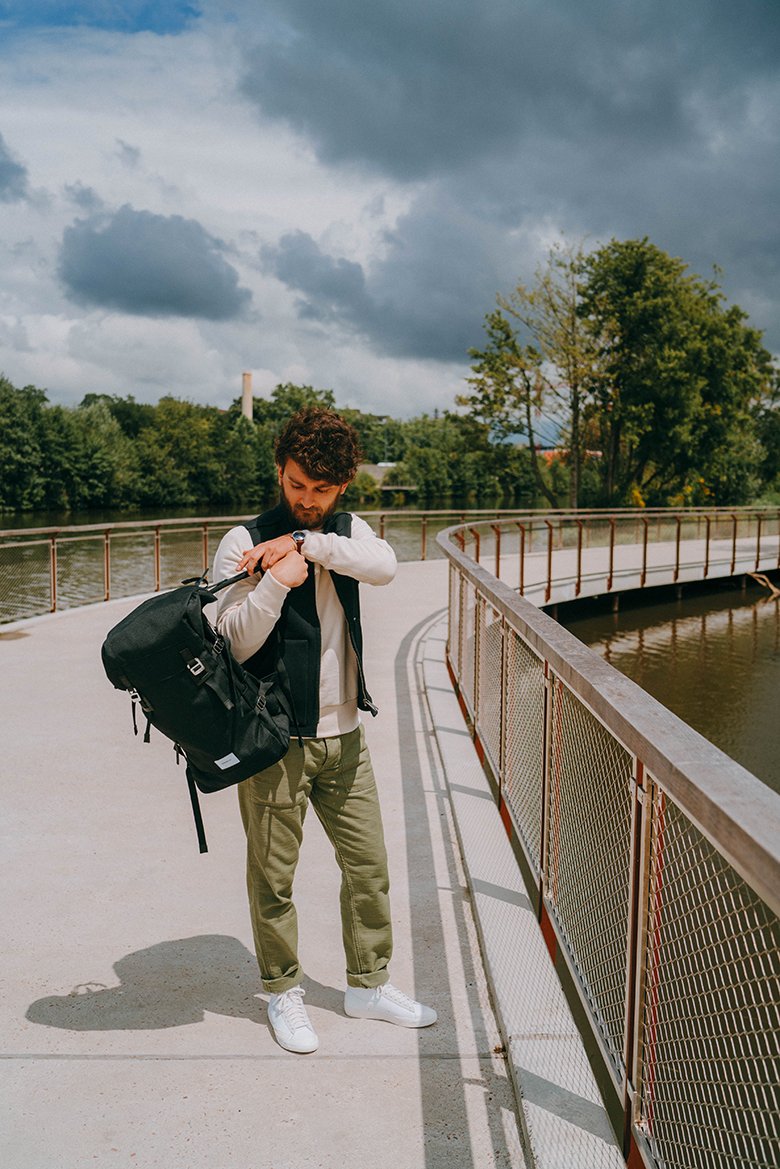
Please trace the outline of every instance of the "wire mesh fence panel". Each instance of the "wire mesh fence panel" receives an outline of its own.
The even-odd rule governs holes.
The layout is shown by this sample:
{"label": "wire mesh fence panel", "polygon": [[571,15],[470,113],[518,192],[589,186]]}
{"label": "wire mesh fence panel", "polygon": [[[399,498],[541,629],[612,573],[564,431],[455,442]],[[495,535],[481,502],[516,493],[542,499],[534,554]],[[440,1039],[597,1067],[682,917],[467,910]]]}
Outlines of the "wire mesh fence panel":
{"label": "wire mesh fence panel", "polygon": [[476,608],[477,596],[475,588],[470,582],[463,580],[461,594],[461,648],[460,652],[461,672],[459,681],[462,696],[473,716],[475,709],[474,679],[476,654]]}
{"label": "wire mesh fence panel", "polygon": [[774,1169],[780,1164],[780,1084],[777,1073],[780,1050],[780,927],[776,916],[670,799],[653,785],[645,988],[642,1013],[637,1126],[657,1164],[665,1169],[742,1169],[747,1166]]}
{"label": "wire mesh fence panel", "polygon": [[110,556],[111,560],[110,593],[112,598],[131,596],[154,591],[156,586],[154,531],[120,531],[110,533]]}
{"label": "wire mesh fence panel", "polygon": [[105,597],[105,576],[104,572],[105,540],[102,533],[96,533],[89,536],[57,540],[57,609],[66,609],[78,605],[103,601]]}
{"label": "wire mesh fence panel", "polygon": [[51,604],[50,540],[0,544],[0,622],[8,622],[50,612]]}
{"label": "wire mesh fence panel", "polygon": [[164,530],[160,532],[160,588],[165,589],[172,588],[181,584],[182,580],[199,576],[208,570],[208,556],[204,546],[204,536],[202,527],[182,529]]}
{"label": "wire mesh fence panel", "polygon": [[461,623],[460,616],[461,594],[461,577],[454,565],[450,564],[449,569],[448,639],[448,651],[451,664],[456,676],[459,677],[461,672],[461,640],[460,635]]}
{"label": "wire mesh fence panel", "polygon": [[507,633],[505,757],[502,780],[502,795],[512,815],[517,832],[524,846],[529,864],[538,878],[541,871],[542,800],[544,757],[544,714],[545,692],[544,664],[510,626]]}
{"label": "wire mesh fence panel", "polygon": [[503,643],[504,639],[503,623],[500,614],[481,596],[478,600],[477,617],[479,632],[477,640],[478,650],[476,710],[476,727],[494,773],[498,778],[501,764]]}
{"label": "wire mesh fence panel", "polygon": [[559,678],[553,678],[549,742],[549,794],[546,890],[549,912],[556,922],[571,964],[607,1053],[615,1079],[619,1082],[625,1072],[624,1033],[626,1009],[633,758]]}

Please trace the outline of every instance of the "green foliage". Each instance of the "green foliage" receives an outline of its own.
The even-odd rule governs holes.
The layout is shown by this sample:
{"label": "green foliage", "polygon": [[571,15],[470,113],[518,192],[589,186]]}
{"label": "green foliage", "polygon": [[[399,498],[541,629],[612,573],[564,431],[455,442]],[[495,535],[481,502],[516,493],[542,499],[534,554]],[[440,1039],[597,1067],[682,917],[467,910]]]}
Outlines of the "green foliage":
{"label": "green foliage", "polygon": [[0,506],[9,509],[29,509],[44,506],[46,501],[46,477],[44,469],[43,420],[46,397],[45,392],[30,385],[21,390],[16,390],[6,378],[0,376]]}
{"label": "green foliage", "polygon": [[[472,350],[472,394],[461,399],[473,419],[486,424],[497,441],[520,435],[528,442],[536,488],[549,502],[593,506],[635,504],[736,504],[748,502],[778,475],[777,377],[758,331],[748,326],[738,306],[727,307],[718,285],[687,273],[687,265],[645,240],[613,241],[587,255],[572,249],[554,248],[530,287],[522,284],[486,318],[486,347]],[[537,457],[536,418],[544,409],[559,422],[563,456],[544,469]]]}
{"label": "green foliage", "polygon": [[761,346],[759,332],[748,327],[739,307],[725,308],[717,285],[689,274],[685,264],[644,240],[611,243],[589,256],[585,264],[587,282],[582,301],[582,315],[598,347],[591,384],[602,459],[600,463],[602,502],[618,503],[638,498],[653,505],[682,500],[722,504],[747,502],[758,490],[762,458],[752,408],[767,387],[770,356]]}

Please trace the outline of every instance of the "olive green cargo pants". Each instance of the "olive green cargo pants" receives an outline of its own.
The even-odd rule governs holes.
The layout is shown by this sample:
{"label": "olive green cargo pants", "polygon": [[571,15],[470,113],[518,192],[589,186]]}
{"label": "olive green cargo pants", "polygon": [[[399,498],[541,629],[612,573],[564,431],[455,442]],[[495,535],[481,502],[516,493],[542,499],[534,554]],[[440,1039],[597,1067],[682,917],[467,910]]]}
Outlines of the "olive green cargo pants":
{"label": "olive green cargo pants", "polygon": [[333,846],[342,875],[340,904],[348,986],[372,988],[387,982],[392,946],[387,861],[378,796],[362,725],[348,734],[326,739],[304,739],[302,748],[294,738],[283,760],[238,785],[240,807],[247,838],[247,883],[254,940],[264,990],[278,994],[300,983],[304,975],[297,956],[298,928],[292,893],[306,811],[310,800]]}

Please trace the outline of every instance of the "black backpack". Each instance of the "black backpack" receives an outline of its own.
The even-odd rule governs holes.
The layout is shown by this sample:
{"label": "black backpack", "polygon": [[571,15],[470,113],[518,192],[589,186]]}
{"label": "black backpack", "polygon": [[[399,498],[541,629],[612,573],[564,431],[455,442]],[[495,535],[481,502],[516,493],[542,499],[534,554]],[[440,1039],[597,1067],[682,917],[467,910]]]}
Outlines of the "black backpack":
{"label": "black backpack", "polygon": [[203,612],[218,591],[250,575],[246,571],[208,587],[203,577],[184,582],[183,586],[146,600],[109,631],[101,650],[106,675],[116,688],[131,692],[134,731],[137,735],[136,703],[148,720],[144,739],[148,743],[150,723],[174,743],[178,763],[181,753],[186,757],[186,774],[201,854],[208,851],[197,792],[213,792],[238,783],[278,761],[286,753],[295,719],[281,660],[277,654],[277,672],[261,680],[251,675],[232,657],[227,640],[219,636]]}

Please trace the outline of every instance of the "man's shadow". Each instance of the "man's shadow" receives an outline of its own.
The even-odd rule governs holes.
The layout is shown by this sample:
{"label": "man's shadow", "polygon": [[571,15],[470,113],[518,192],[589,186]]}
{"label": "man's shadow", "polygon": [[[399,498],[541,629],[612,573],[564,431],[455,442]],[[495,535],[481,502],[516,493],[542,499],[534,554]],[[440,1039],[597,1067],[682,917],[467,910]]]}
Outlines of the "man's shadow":
{"label": "man's shadow", "polygon": [[94,982],[79,984],[68,993],[41,998],[30,1005],[25,1016],[32,1023],[75,1031],[156,1030],[201,1022],[206,1011],[265,1024],[266,1018],[265,1003],[257,997],[261,987],[255,958],[237,938],[221,935],[203,935],[188,938],[166,941],[126,955],[113,965],[120,985],[110,986]]}

